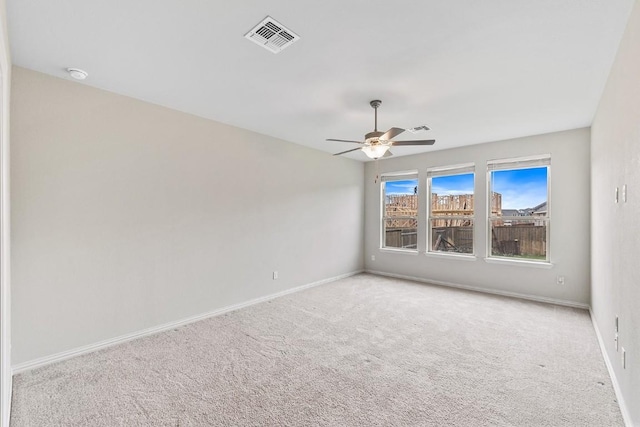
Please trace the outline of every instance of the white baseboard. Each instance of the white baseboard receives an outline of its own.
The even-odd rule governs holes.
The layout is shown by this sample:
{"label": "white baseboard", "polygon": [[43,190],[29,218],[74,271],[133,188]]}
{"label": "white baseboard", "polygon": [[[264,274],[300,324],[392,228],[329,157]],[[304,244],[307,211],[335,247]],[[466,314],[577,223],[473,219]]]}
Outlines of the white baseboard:
{"label": "white baseboard", "polygon": [[169,330],[192,323],[264,302],[293,293],[349,277],[363,272],[363,270],[359,270],[285,290],[277,293],[257,298],[244,302],[225,307],[176,321],[167,323],[146,329],[91,344],[18,364],[14,365],[12,371],[14,375],[47,365],[65,360],[70,358],[89,353],[129,341]]}
{"label": "white baseboard", "polygon": [[367,273],[395,278],[410,280],[430,284],[467,290],[503,296],[553,304],[583,309],[589,309],[589,305],[587,304],[564,300],[510,292],[483,288],[447,282],[422,278],[378,271],[370,270],[364,270]]}
{"label": "white baseboard", "polygon": [[607,353],[604,341],[600,332],[591,308],[589,308],[589,312],[596,334],[600,349],[602,354],[613,385],[617,401],[618,401],[624,422],[626,427],[633,427],[631,416],[624,399],[611,362]]}

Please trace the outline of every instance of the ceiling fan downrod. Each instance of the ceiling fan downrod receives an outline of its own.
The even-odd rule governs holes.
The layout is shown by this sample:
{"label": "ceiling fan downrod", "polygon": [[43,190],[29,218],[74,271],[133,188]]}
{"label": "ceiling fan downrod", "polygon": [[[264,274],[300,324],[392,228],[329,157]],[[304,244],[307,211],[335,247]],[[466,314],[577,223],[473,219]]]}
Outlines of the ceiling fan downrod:
{"label": "ceiling fan downrod", "polygon": [[371,107],[374,108],[374,132],[378,132],[377,127],[377,110],[380,105],[381,105],[382,101],[380,100],[371,100],[370,103]]}

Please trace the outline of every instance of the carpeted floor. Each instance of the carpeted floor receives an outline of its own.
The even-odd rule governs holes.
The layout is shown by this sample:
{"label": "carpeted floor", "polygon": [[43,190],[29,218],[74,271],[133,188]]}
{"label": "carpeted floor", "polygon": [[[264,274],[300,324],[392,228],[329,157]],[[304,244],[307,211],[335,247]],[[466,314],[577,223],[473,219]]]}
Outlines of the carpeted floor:
{"label": "carpeted floor", "polygon": [[623,422],[589,316],[586,311],[362,274],[142,339],[15,376],[11,427],[34,426],[474,426],[623,426]]}

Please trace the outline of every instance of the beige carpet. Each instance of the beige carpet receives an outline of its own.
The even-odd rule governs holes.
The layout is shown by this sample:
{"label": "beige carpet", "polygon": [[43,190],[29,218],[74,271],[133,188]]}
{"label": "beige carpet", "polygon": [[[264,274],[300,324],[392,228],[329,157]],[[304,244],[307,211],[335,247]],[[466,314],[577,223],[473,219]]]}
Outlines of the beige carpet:
{"label": "beige carpet", "polygon": [[14,379],[12,427],[33,426],[511,426],[622,426],[623,422],[587,311],[457,290],[362,274],[204,321],[18,375]]}

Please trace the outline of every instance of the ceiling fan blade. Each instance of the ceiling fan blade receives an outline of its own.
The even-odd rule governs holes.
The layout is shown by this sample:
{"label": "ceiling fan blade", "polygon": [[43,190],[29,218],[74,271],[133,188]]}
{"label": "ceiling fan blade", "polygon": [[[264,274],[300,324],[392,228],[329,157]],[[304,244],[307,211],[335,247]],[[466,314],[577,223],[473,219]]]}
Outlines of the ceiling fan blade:
{"label": "ceiling fan blade", "polygon": [[359,147],[359,148],[352,149],[348,150],[338,153],[332,154],[335,156],[344,154],[358,150],[362,150],[363,149]]}
{"label": "ceiling fan blade", "polygon": [[425,145],[433,145],[435,142],[435,140],[412,140],[410,141],[391,141],[391,145],[394,146],[406,146]]}
{"label": "ceiling fan blade", "polygon": [[384,140],[389,140],[400,134],[405,131],[405,129],[394,127],[393,127],[389,129],[389,130],[379,137],[379,139]]}
{"label": "ceiling fan blade", "polygon": [[389,157],[393,156],[393,155],[390,150],[387,150],[383,156],[381,157],[384,158]]}
{"label": "ceiling fan blade", "polygon": [[340,142],[355,143],[360,144],[364,144],[364,142],[360,141],[349,140],[337,139],[326,139],[326,141]]}

